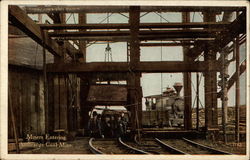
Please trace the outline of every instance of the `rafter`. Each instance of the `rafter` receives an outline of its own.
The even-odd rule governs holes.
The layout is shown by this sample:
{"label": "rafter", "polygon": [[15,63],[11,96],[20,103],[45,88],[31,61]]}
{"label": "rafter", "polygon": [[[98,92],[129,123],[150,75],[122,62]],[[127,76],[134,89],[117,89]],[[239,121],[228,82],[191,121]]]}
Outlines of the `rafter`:
{"label": "rafter", "polygon": [[[63,41],[63,42],[65,45],[66,51],[71,58],[75,57],[73,56],[78,54],[80,53],[78,49],[77,49],[68,41]],[[48,16],[52,19],[55,24],[52,25],[65,25],[62,20],[62,16],[58,13],[47,13]],[[44,28],[42,29],[46,29],[48,28]]]}
{"label": "rafter", "polygon": [[[114,13],[129,12],[129,6],[66,6],[46,6],[42,7],[38,7],[40,8],[34,7],[26,7],[24,8],[26,12],[31,14],[42,13],[82,13],[80,12],[89,13]],[[213,11],[217,12],[228,11],[242,11],[246,9],[245,7],[221,7],[213,6],[209,7],[199,6],[191,6],[193,7],[187,6],[141,6],[141,8],[140,12],[156,12],[154,11],[161,12],[205,12],[203,11],[211,12]]]}
{"label": "rafter", "polygon": [[[227,22],[215,22],[217,23],[211,22],[201,22],[181,23],[174,23],[170,22],[172,23],[143,23],[139,24],[139,28],[141,29],[158,28],[209,28],[217,28],[224,29],[231,23]],[[114,23],[110,24],[41,24],[40,27],[44,29],[129,29],[130,25],[129,24],[119,23]]]}
{"label": "rafter", "polygon": [[17,27],[22,31],[32,38],[35,41],[41,45],[44,43],[45,48],[54,55],[57,56],[61,56],[62,54],[62,53],[58,44],[58,43],[50,38],[45,34],[45,37],[43,41],[43,36],[40,27],[30,18],[28,16],[22,9],[17,6],[10,6],[9,9],[9,20]]}
{"label": "rafter", "polygon": [[[242,34],[246,33],[246,14],[244,11],[242,14],[238,16],[236,20],[231,23],[228,27],[228,32],[223,32],[217,35],[215,40],[213,44],[214,44],[212,49],[213,49],[214,54],[215,53],[219,51],[224,47],[238,35],[244,33]],[[199,41],[195,42],[195,47],[193,48],[188,51],[187,55],[193,57],[191,58],[196,59],[204,50],[207,46],[207,43],[206,43],[202,41]]]}

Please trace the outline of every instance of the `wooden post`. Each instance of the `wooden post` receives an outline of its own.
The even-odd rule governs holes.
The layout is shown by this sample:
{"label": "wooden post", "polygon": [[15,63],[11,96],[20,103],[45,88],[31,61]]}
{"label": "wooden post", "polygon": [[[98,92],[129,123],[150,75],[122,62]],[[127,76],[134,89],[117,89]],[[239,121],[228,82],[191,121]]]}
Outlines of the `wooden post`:
{"label": "wooden post", "polygon": [[[192,129],[192,98],[191,77],[191,72],[185,72],[184,74],[183,72],[184,89],[184,107],[185,105],[184,114],[184,126],[185,130],[189,130]],[[184,62],[187,62],[191,60],[187,55],[189,48],[188,46],[184,46],[183,49],[184,58]],[[190,22],[190,16],[189,12],[183,12],[182,15],[182,19],[183,23],[186,22]]]}
{"label": "wooden post", "polygon": [[[135,131],[141,127],[142,109],[141,99],[142,97],[140,85],[140,81],[141,73],[134,73],[133,71],[136,67],[140,61],[140,48],[139,33],[140,13],[140,7],[138,6],[132,6],[134,7],[130,7],[129,14],[130,34],[130,60],[129,65],[131,73],[129,73],[128,81],[128,85],[130,86],[129,94],[130,104],[134,106],[129,107],[131,108],[131,126],[133,131]],[[139,129],[138,132],[139,134]]]}
{"label": "wooden post", "polygon": [[223,137],[225,144],[227,141],[227,132],[226,134],[227,128],[227,114],[228,100],[228,96],[227,81],[228,69],[228,65],[226,61],[228,60],[228,53],[225,51],[224,50],[221,54],[222,58],[222,68],[220,76],[221,78],[220,84],[222,93],[221,95],[222,107],[222,125],[223,133]]}
{"label": "wooden post", "polygon": [[[79,46],[79,48],[82,55],[83,56],[79,58],[79,61],[83,63],[86,63],[86,41],[84,41],[80,40],[79,43],[80,41]],[[87,18],[86,13],[79,13],[79,19],[78,17],[79,24],[86,24],[87,22]],[[81,29],[78,31],[86,31],[86,29]]]}
{"label": "wooden post", "polygon": [[55,86],[54,84],[54,80],[55,76],[54,78],[53,74],[49,73],[47,73],[48,81],[48,104],[49,108],[48,106],[49,124],[49,133],[52,133],[54,129],[55,120],[54,111],[55,113],[54,97],[55,96],[54,91],[55,93],[54,86]]}
{"label": "wooden post", "polygon": [[47,85],[47,74],[46,65],[47,67],[46,62],[46,51],[44,46],[45,44],[44,45],[45,37],[45,31],[41,29],[43,44],[42,48],[43,46],[43,73],[44,89],[44,100],[45,116],[45,133],[48,133],[49,129],[49,121],[48,106],[48,93],[47,88],[48,90]]}
{"label": "wooden post", "polygon": [[235,139],[238,144],[239,141],[239,115],[240,99],[240,83],[239,79],[240,75],[240,60],[239,43],[239,37],[237,36],[235,43],[235,48],[236,64],[236,78],[235,93],[236,91],[235,96]]}
{"label": "wooden post", "polygon": [[197,72],[196,75],[196,83],[197,81],[196,85],[197,83],[196,90],[197,88],[196,95],[197,96],[196,103],[196,129],[198,132],[199,128],[199,100],[200,102],[199,97],[199,84],[200,86],[199,77],[199,72]]}
{"label": "wooden post", "polygon": [[[229,91],[227,78],[228,74],[228,65],[230,64],[226,64],[226,62],[228,59],[228,57],[229,51],[224,50],[226,51],[222,51],[221,55],[222,59],[222,66],[223,64],[222,70],[220,75],[221,77],[221,81],[222,83],[220,84],[222,89],[221,90],[222,111],[222,120],[223,138],[225,143],[227,143],[227,117],[228,99],[228,89]],[[222,21],[225,22],[229,22],[231,18],[232,20],[233,15],[232,12],[224,12],[223,18]],[[235,53],[235,50],[234,51]]]}
{"label": "wooden post", "polygon": [[[8,98],[9,103],[9,107],[11,115],[11,120],[13,128],[14,135],[15,139],[16,153],[18,153],[19,155],[20,151],[19,146],[18,135],[16,127],[15,117],[14,112],[12,106],[13,108],[12,104],[11,89],[10,83],[9,83]],[[9,82],[11,81],[10,79]]]}
{"label": "wooden post", "polygon": [[[216,60],[216,52],[215,54],[212,50],[213,43],[208,43],[205,49],[204,54],[204,58],[208,63],[208,70],[209,71],[205,72],[205,124],[206,130],[215,129],[219,128],[218,127],[218,123],[217,104],[217,72],[211,71],[211,69],[213,66],[212,61]],[[203,13],[204,18],[204,22],[215,22],[216,20],[216,13],[210,12],[207,12]]]}

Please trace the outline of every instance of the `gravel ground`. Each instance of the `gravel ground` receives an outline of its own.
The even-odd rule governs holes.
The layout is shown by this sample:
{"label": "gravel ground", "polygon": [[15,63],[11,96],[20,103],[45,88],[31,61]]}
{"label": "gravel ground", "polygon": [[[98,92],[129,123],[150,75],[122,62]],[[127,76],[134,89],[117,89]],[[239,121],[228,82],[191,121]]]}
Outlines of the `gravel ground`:
{"label": "gravel ground", "polygon": [[198,139],[196,140],[192,140],[194,141],[208,146],[212,147],[216,149],[225,151],[235,154],[245,155],[246,153],[246,144],[245,142],[237,143],[239,144],[235,143],[231,143],[233,142],[226,144],[224,144],[224,143],[220,141],[213,142],[206,140],[202,139]]}
{"label": "gravel ground", "polygon": [[148,152],[154,154],[170,154],[167,150],[163,148],[159,145],[158,144],[154,139],[144,138],[146,139],[141,139],[141,144],[137,144],[134,142],[125,142],[129,145],[135,148]]}
{"label": "gravel ground", "polygon": [[171,139],[165,140],[167,139],[163,140],[161,140],[165,143],[169,145],[186,153],[191,154],[204,154],[202,155],[206,154],[207,155],[212,153],[208,151],[195,146],[191,145],[183,140],[179,139]]}

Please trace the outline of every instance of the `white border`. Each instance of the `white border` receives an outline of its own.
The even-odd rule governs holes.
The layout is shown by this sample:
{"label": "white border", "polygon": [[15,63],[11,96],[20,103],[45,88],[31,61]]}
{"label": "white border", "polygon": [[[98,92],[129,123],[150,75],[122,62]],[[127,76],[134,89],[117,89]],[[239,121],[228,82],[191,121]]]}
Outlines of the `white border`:
{"label": "white border", "polygon": [[[249,159],[249,133],[247,136],[247,155],[245,156],[234,155],[218,156],[202,156],[186,155],[182,156],[166,155],[149,155],[145,156],[139,155],[100,155],[102,156],[94,155],[72,155],[38,154],[7,154],[7,114],[8,116],[7,107],[8,97],[7,93],[8,79],[8,74],[7,70],[8,66],[8,53],[7,49],[8,45],[8,5],[70,5],[143,5],[160,6],[164,5],[171,6],[247,6],[247,44],[249,44],[249,2],[245,1],[156,1],[114,1],[96,1],[92,0],[86,1],[66,1],[62,0],[40,1],[31,1],[5,0],[1,2],[1,31],[0,33],[1,37],[0,72],[0,116],[1,114],[0,124],[1,128],[0,133],[0,159],[49,159],[53,160],[58,159],[100,159],[104,160],[113,159],[148,159],[152,160],[169,159],[175,160],[186,159],[195,159],[193,160],[201,159],[212,160],[216,159],[221,160],[221,159],[234,160],[245,160]],[[246,45],[247,55],[247,97],[249,97],[249,90],[250,86],[249,81],[249,68],[250,70],[249,61],[250,57],[249,52],[249,47],[250,46]],[[247,106],[247,121],[249,122],[249,109]],[[247,134],[250,131],[249,124],[248,122],[247,125]],[[247,98],[247,104],[245,105],[249,106],[249,98]]]}

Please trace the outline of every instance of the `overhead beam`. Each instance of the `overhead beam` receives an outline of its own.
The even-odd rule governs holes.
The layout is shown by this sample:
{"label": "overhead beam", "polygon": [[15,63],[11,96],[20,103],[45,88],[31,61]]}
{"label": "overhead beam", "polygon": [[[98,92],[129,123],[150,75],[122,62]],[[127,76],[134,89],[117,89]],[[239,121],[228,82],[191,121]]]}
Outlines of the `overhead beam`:
{"label": "overhead beam", "polygon": [[[55,26],[56,25],[66,25],[65,22],[65,15],[63,16],[62,14],[58,13],[50,13],[46,14],[53,20]],[[79,50],[76,49],[70,42],[66,41],[62,42],[64,43],[66,51],[71,58],[75,57],[73,56],[78,54],[80,53]],[[43,28],[41,29],[45,29],[47,28]],[[59,32],[61,31],[57,31],[55,32]]]}
{"label": "overhead beam", "polygon": [[[139,26],[140,29],[159,28],[219,28],[221,29],[226,27],[231,23],[227,22],[195,22],[179,23],[175,23],[169,22],[171,23],[140,23]],[[111,24],[41,24],[40,27],[44,29],[56,29],[54,30],[61,29],[129,29],[130,25],[129,24],[117,23],[113,23]]]}
{"label": "overhead beam", "polygon": [[[224,31],[220,29],[210,30],[202,29],[198,29],[196,30],[161,30],[143,31],[139,31],[139,36],[148,35],[153,35],[153,36],[157,35],[169,37],[186,37],[184,36],[197,37],[215,37],[215,33]],[[131,33],[128,31],[88,31],[82,32],[84,31],[80,32],[49,32],[49,36],[52,37],[76,37],[89,36],[87,37],[96,36],[127,36]]]}
{"label": "overhead beam", "polygon": [[[237,35],[246,33],[246,12],[244,12],[236,18],[236,20],[231,23],[228,27],[228,32],[223,32],[217,35],[215,40],[213,44],[214,44],[212,48],[214,53],[218,52],[219,51],[235,38]],[[195,41],[195,47],[189,50],[189,51],[187,54],[187,55],[193,57],[191,58],[195,59],[203,52],[206,47],[207,44],[201,41],[197,41],[196,43]]]}
{"label": "overhead beam", "polygon": [[[149,41],[147,40],[154,41],[193,41],[199,39],[202,41],[210,41],[215,39],[216,38],[208,37],[207,36],[207,35],[211,36],[210,34],[202,35],[193,35],[191,34],[187,35],[181,34],[177,34],[179,35],[145,35],[139,36],[139,40],[142,41]],[[80,37],[56,37],[53,39],[62,40],[80,40],[87,41],[104,42],[108,41],[119,42],[126,42],[130,40],[129,36],[91,36],[82,36]]]}
{"label": "overhead beam", "polygon": [[[80,12],[89,13],[112,13],[129,12],[129,6],[46,6],[42,7],[24,7],[25,11],[29,14],[34,14],[41,13],[39,14],[46,13],[82,13]],[[199,6],[141,6],[141,8],[140,12],[201,12],[206,11],[210,12],[215,11],[215,12],[228,11],[242,11],[246,10],[246,7],[221,7],[213,6],[209,7]]]}
{"label": "overhead beam", "polygon": [[173,46],[187,46],[194,45],[194,43],[188,42],[177,42],[173,43],[140,43],[140,46],[143,47],[156,47],[167,46],[171,47],[171,46],[175,47]]}
{"label": "overhead beam", "polygon": [[58,44],[58,43],[47,36],[45,34],[45,39],[43,42],[43,37],[41,31],[40,26],[38,25],[29,17],[27,15],[20,7],[16,6],[9,6],[9,20],[18,28],[33,39],[35,41],[41,45],[44,43],[44,47],[55,56],[61,56],[62,54],[62,53]]}
{"label": "overhead beam", "polygon": [[[62,73],[84,73],[103,72],[110,73],[131,72],[131,68],[130,68],[128,63],[126,62],[94,62],[90,63],[69,63],[47,64],[47,71],[49,72]],[[152,73],[169,72],[203,72],[207,71],[207,62],[201,61],[192,62],[186,63],[182,61],[168,61],[166,62],[139,62],[137,66],[135,67],[133,71],[136,72]],[[219,71],[221,66],[221,65],[218,61],[216,61],[210,62],[214,65],[209,69],[212,71]]]}

